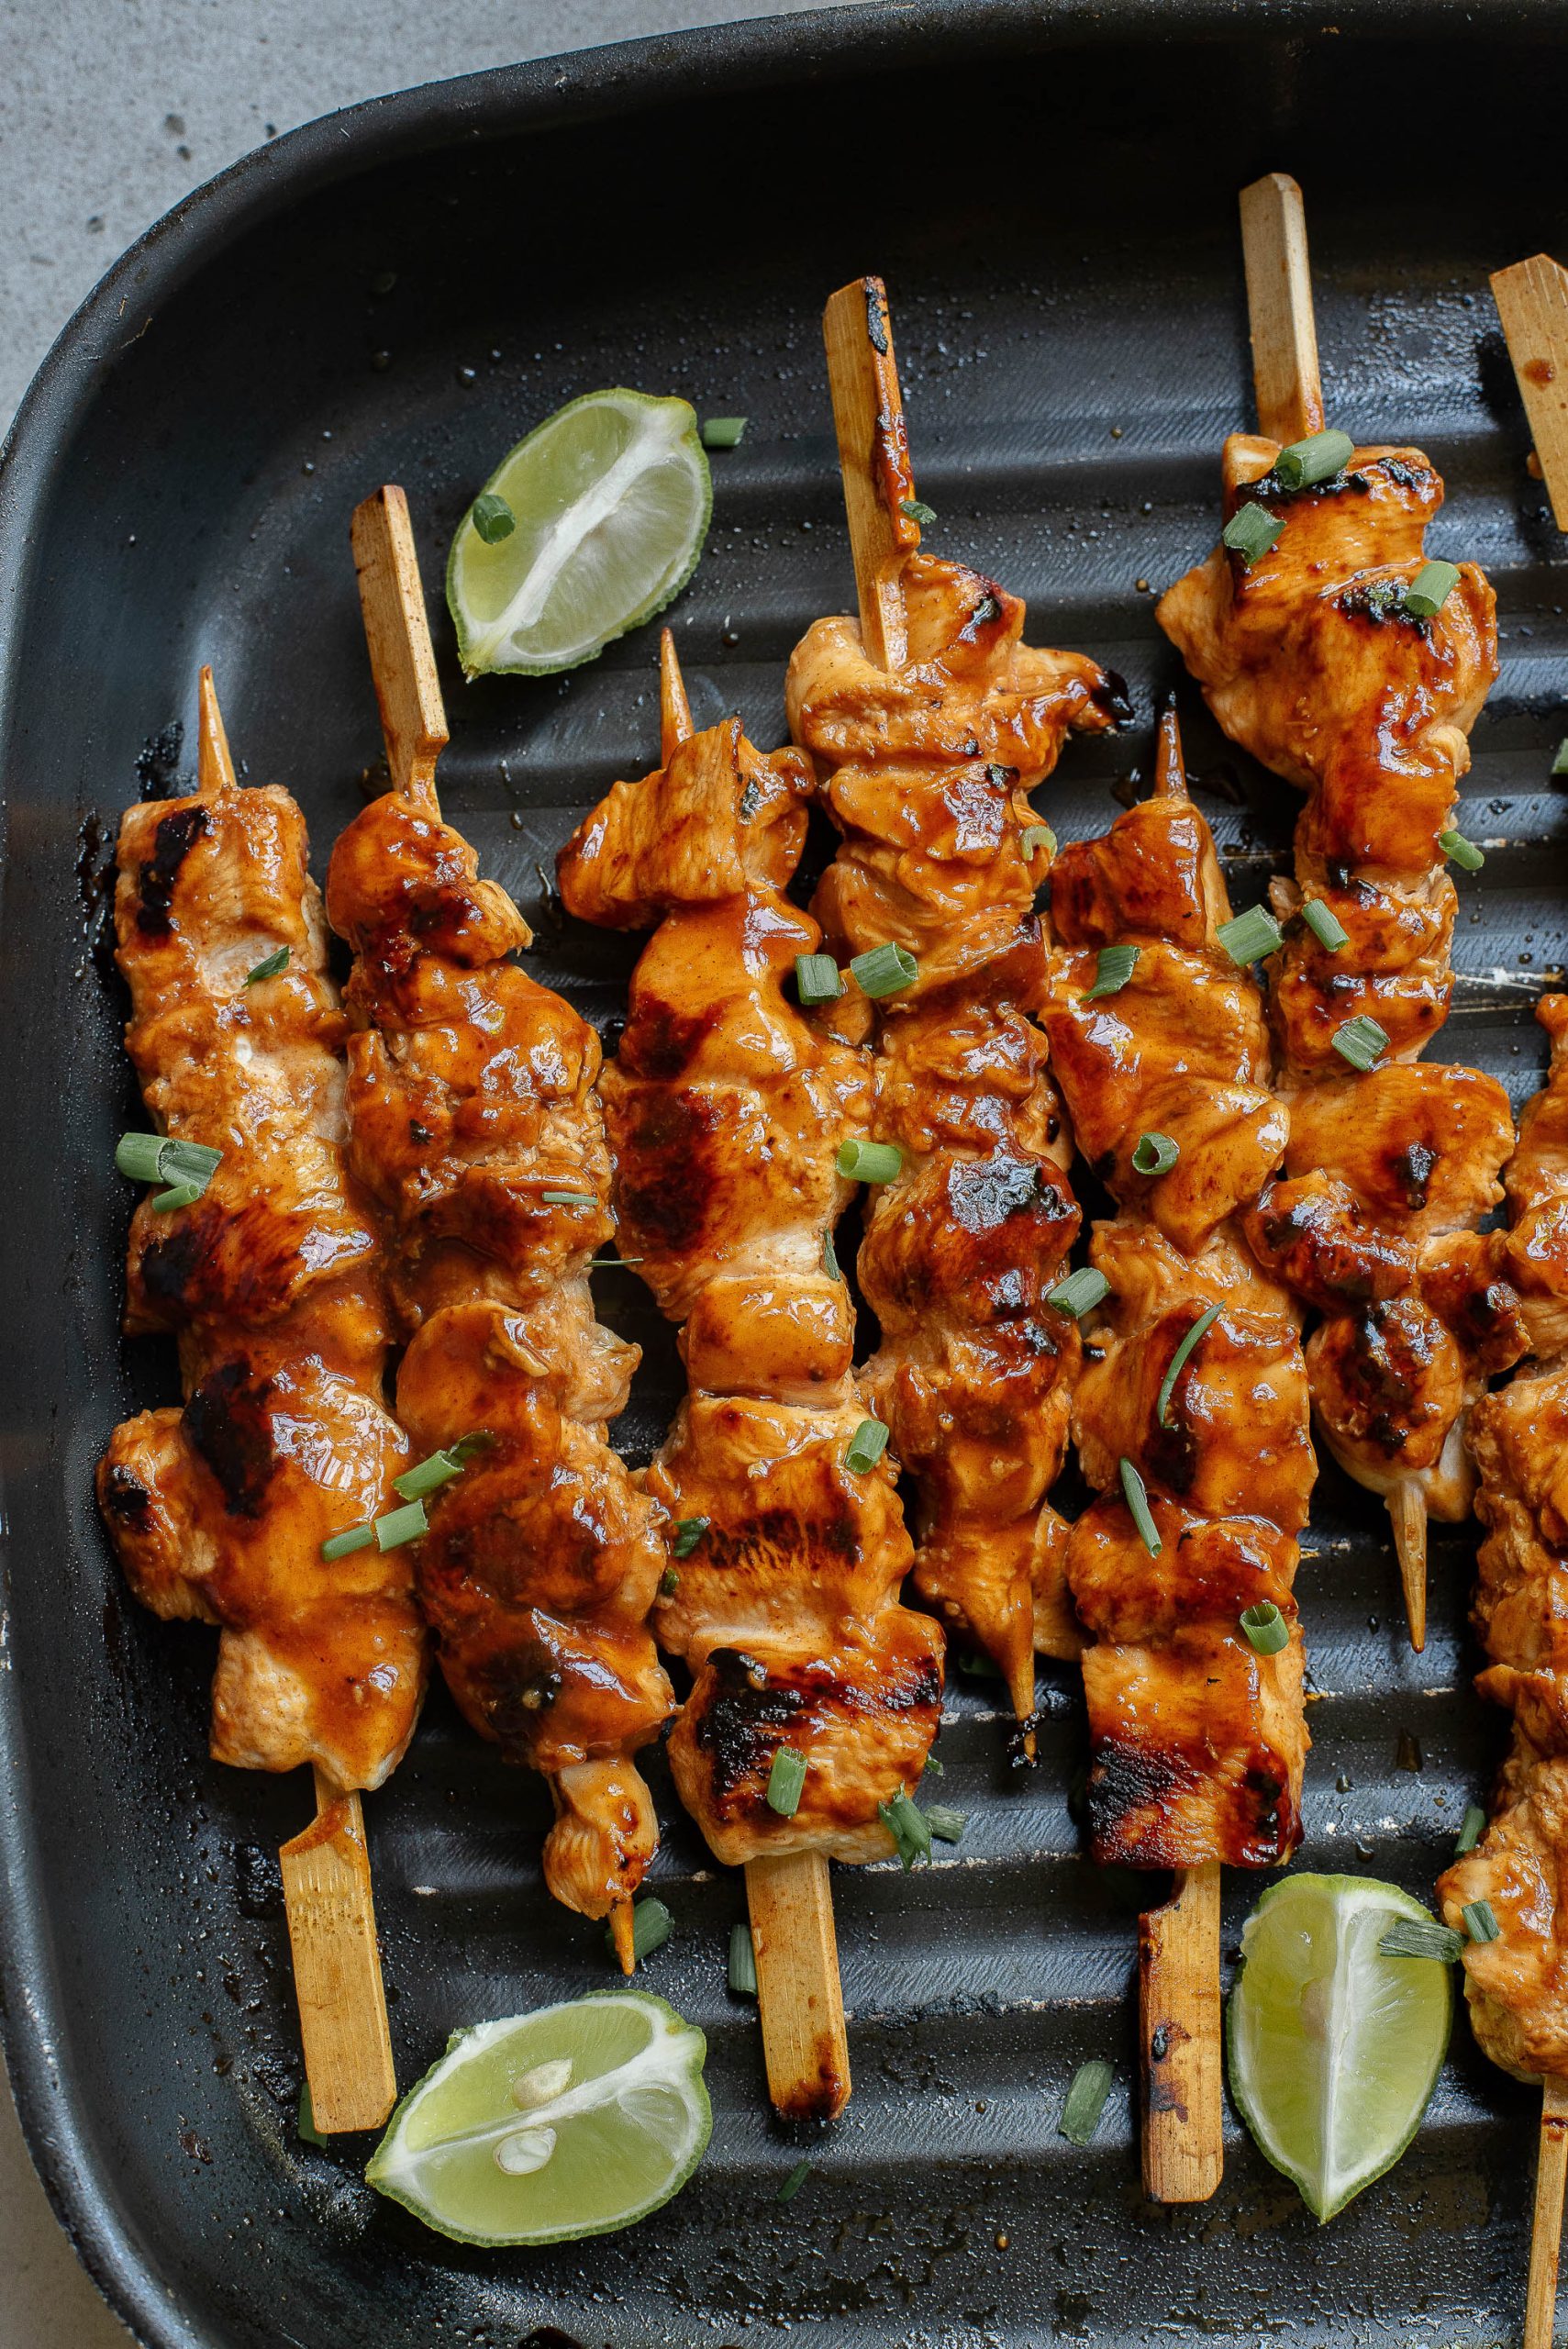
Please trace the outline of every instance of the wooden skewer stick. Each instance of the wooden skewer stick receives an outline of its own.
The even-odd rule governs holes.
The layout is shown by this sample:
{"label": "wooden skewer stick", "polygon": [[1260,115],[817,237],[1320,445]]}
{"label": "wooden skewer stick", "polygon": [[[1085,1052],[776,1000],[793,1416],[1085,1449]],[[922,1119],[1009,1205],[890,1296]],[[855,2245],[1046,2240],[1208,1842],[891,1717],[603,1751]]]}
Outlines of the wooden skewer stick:
{"label": "wooden skewer stick", "polygon": [[1552,2349],[1565,2182],[1568,2178],[1568,2080],[1548,2076],[1544,2081],[1529,2276],[1523,2349]]}
{"label": "wooden skewer stick", "polygon": [[[1259,425],[1264,435],[1286,444],[1323,429],[1324,417],[1303,199],[1297,183],[1286,173],[1270,173],[1240,191],[1240,203]],[[1387,1499],[1413,1648],[1419,1652],[1426,1642],[1427,1538],[1425,1508],[1418,1486],[1402,1483]]]}
{"label": "wooden skewer stick", "polygon": [[[744,1873],[757,1977],[759,2009],[770,2101],[786,2118],[834,2119],[849,2100],[851,2084],[828,1865],[825,1854],[807,1851],[756,1859],[746,1864]],[[660,658],[661,753],[663,763],[695,731],[672,631],[662,629]]]}
{"label": "wooden skewer stick", "polygon": [[[318,1766],[315,1772],[316,1815],[309,1827],[281,1848],[280,1862],[313,2122],[321,2134],[373,2129],[384,2123],[396,2098],[396,2084],[375,1930],[373,1890],[360,1794],[341,1790]],[[203,666],[198,692],[198,791],[208,798],[239,787],[210,666]]]}
{"label": "wooden skewer stick", "polygon": [[1540,254],[1493,274],[1490,281],[1527,416],[1535,439],[1535,454],[1551,497],[1554,518],[1560,531],[1568,532],[1568,271],[1546,254]]}

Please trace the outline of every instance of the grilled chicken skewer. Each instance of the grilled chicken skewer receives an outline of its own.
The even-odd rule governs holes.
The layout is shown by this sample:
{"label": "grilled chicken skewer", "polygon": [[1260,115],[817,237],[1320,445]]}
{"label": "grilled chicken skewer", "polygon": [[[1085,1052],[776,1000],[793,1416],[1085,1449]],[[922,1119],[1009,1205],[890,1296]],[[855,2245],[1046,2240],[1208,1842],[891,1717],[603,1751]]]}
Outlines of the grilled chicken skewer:
{"label": "grilled chicken skewer", "polygon": [[856,974],[838,1011],[846,1030],[876,1039],[874,1137],[892,1150],[868,1195],[858,1277],[881,1325],[882,1345],[862,1375],[919,1495],[915,1586],[951,1631],[984,1649],[1002,1671],[1032,1754],[1036,1650],[1073,1661],[1082,1643],[1062,1577],[1067,1527],[1045,1498],[1062,1466],[1081,1343],[1072,1313],[1051,1303],[1081,1219],[1065,1171],[1073,1139],[1047,1075],[1045,1041],[1032,1016],[1045,994],[1046,948],[1033,898],[1049,868],[1051,838],[1026,797],[1051,771],[1070,730],[1106,731],[1129,713],[1121,684],[1086,657],[1025,646],[1023,604],[975,571],[923,554],[884,286],[872,277],[842,288],[827,305],[825,335],[861,614],[817,621],[792,656],[785,692],[793,735],[817,763],[825,807],[844,840],[813,904],[829,945]]}
{"label": "grilled chicken skewer", "polygon": [[1261,435],[1231,435],[1223,454],[1229,540],[1165,594],[1157,613],[1230,738],[1309,795],[1296,830],[1296,879],[1273,892],[1287,934],[1272,969],[1273,1004],[1292,1132],[1284,1174],[1252,1226],[1263,1259],[1323,1317],[1307,1346],[1314,1407],[1326,1443],[1351,1476],[1387,1500],[1415,1648],[1425,1644],[1427,1517],[1462,1521],[1474,1488],[1462,1423],[1489,1376],[1517,1359],[1523,1339],[1510,1294],[1494,1280],[1493,1245],[1475,1227],[1502,1195],[1498,1175],[1514,1139],[1506,1093],[1493,1079],[1463,1068],[1415,1063],[1447,1015],[1456,896],[1444,863],[1458,779],[1470,764],[1467,735],[1497,671],[1494,596],[1479,569],[1425,564],[1423,534],[1443,495],[1438,474],[1418,450],[1340,446],[1338,469],[1293,487],[1277,467],[1284,443],[1295,465],[1322,420],[1299,189],[1277,174],[1242,195]]}
{"label": "grilled chicken skewer", "polygon": [[653,1804],[631,1756],[660,1731],[674,1703],[646,1620],[668,1558],[663,1509],[638,1488],[606,1440],[606,1423],[623,1409],[639,1353],[596,1321],[587,1280],[591,1253],[610,1238],[609,1165],[594,1085],[601,1057],[595,1030],[509,959],[531,936],[510,897],[477,874],[474,851],[440,817],[433,773],[447,736],[406,504],[401,489],[384,487],[354,512],[353,548],[394,789],[363,810],[335,846],[328,879],[328,917],[358,957],[348,985],[350,1161],[387,1225],[394,1304],[408,1343],[397,1374],[397,1413],[421,1452],[439,1460],[461,1444],[466,1464],[429,1493],[428,1534],[415,1545],[417,1586],[449,1687],[472,1726],[548,1779],[556,1812],[542,1860],[553,1896],[588,1918],[607,1917],[624,1970],[633,1970],[632,1899],[658,1842]]}
{"label": "grilled chicken skewer", "polygon": [[1051,918],[1060,944],[1046,1022],[1053,1065],[1080,1146],[1118,1202],[1116,1219],[1094,1226],[1090,1257],[1109,1289],[1074,1402],[1073,1436],[1086,1476],[1100,1496],[1071,1529],[1065,1577],[1091,1644],[1083,1659],[1092,1745],[1087,1796],[1095,1863],[1177,1870],[1172,1907],[1141,1920],[1140,2028],[1145,2066],[1144,2181],[1155,2199],[1204,2200],[1218,2188],[1222,2165],[1218,1957],[1220,1865],[1276,1866],[1296,1847],[1306,1734],[1302,1648],[1292,1586],[1315,1469],[1298,1308],[1249,1252],[1241,1222],[1284,1153],[1288,1120],[1270,1087],[1267,1029],[1244,920],[1234,925],[1211,834],[1187,796],[1173,709],[1161,722],[1155,795],[1117,819],[1106,835],[1062,849],[1053,868]]}
{"label": "grilled chicken skewer", "polygon": [[852,1371],[853,1310],[829,1239],[851,1192],[834,1153],[866,1132],[872,1089],[866,1055],[796,1007],[795,960],[818,949],[818,927],[782,896],[804,847],[813,776],[797,751],[759,756],[732,720],[695,736],[668,630],[662,652],[662,767],[639,785],[617,784],[560,854],[560,883],[569,910],[608,927],[658,927],[632,977],[627,1029],[601,1080],[623,1238],[664,1313],[679,1324],[690,1393],[647,1479],[678,1523],[677,1563],[655,1618],[661,1642],[684,1658],[695,1678],[669,1749],[678,1789],[720,1860],[745,1865],[771,2098],[792,2117],[832,2117],[851,2090],[826,1859],[880,1860],[895,1848],[883,1812],[910,1801],[940,1720],[943,1637],[933,1621],[897,1604],[911,1553],[887,1459]]}
{"label": "grilled chicken skewer", "polygon": [[1513,1738],[1485,1836],[1440,1879],[1439,1894],[1447,1923],[1466,1935],[1463,1955],[1471,2023],[1484,2052],[1512,2076],[1542,2082],[1543,2108],[1525,2340],[1527,2349],[1551,2349],[1568,2134],[1568,1631],[1564,1630],[1564,1555],[1568,1543],[1568,996],[1546,996],[1536,1013],[1552,1040],[1549,1082],[1523,1111],[1518,1145],[1505,1176],[1511,1222],[1504,1245],[1504,1269],[1519,1295],[1531,1358],[1506,1386],[1475,1403],[1467,1439],[1479,1473],[1475,1509],[1484,1525],[1473,1621],[1491,1661],[1475,1684],[1482,1694],[1513,1711]]}
{"label": "grilled chicken skewer", "polygon": [[314,1768],[317,1817],[281,1855],[312,2114],[322,2132],[377,2127],[396,2097],[359,1791],[380,1786],[407,1747],[423,1694],[426,1648],[406,1548],[368,1545],[333,1562],[321,1550],[346,1525],[391,1514],[409,1450],[382,1401],[390,1329],[373,1219],[343,1161],[345,1021],[326,968],[326,935],[299,807],[281,787],[239,788],[209,670],[201,672],[198,789],[194,796],[132,807],[121,824],[116,908],[118,963],[132,993],[127,1043],[159,1132],[223,1155],[203,1191],[146,1198],[131,1220],[127,1329],[177,1337],[185,1406],[143,1412],[117,1430],[97,1475],[100,1505],[132,1589],[155,1613],[220,1626],[210,1747],[215,1759],[245,1768]]}

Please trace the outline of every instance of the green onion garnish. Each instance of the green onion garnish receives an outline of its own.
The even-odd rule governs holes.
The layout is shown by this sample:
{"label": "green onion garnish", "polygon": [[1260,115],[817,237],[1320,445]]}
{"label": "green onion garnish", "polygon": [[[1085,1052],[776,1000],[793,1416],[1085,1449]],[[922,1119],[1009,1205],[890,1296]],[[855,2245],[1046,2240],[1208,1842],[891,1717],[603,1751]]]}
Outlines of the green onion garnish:
{"label": "green onion garnish", "polygon": [[705,448],[713,449],[733,448],[740,442],[749,418],[745,417],[706,418],[701,424],[701,440]]}
{"label": "green onion garnish", "polygon": [[428,1522],[422,1499],[414,1499],[405,1506],[376,1520],[374,1525],[375,1539],[379,1549],[384,1553],[428,1532]]}
{"label": "green onion garnish", "polygon": [[871,998],[881,998],[902,990],[914,984],[918,975],[918,964],[916,957],[902,946],[888,941],[851,959],[850,969],[862,993]]}
{"label": "green onion garnish", "polygon": [[740,1920],[732,1927],[729,1943],[728,1968],[728,1988],[737,1995],[754,1998],[759,1994],[753,1939],[749,1923]]}
{"label": "green onion garnish", "polygon": [[1429,1918],[1418,1919],[1400,1917],[1380,1938],[1378,1946],[1381,1955],[1431,1959],[1450,1963],[1459,1960],[1464,1940],[1459,1933]]}
{"label": "green onion garnish", "polygon": [[840,1146],[835,1161],[838,1173],[848,1179],[870,1183],[885,1183],[895,1179],[903,1168],[903,1153],[897,1145],[851,1138]]}
{"label": "green onion garnish", "polygon": [[1448,829],[1439,833],[1438,841],[1446,857],[1464,870],[1472,872],[1480,870],[1485,863],[1485,853],[1457,829]]}
{"label": "green onion garnish", "polygon": [[1271,516],[1261,505],[1248,504],[1240,508],[1224,529],[1221,538],[1225,546],[1240,556],[1244,564],[1249,566],[1269,551],[1284,529],[1284,519]]}
{"label": "green onion garnish", "polygon": [[507,501],[495,493],[484,492],[475,498],[471,508],[471,519],[477,533],[486,544],[497,543],[511,535],[516,527],[516,518]]}
{"label": "green onion garnish", "polygon": [[375,1541],[375,1529],[372,1524],[364,1523],[326,1540],[320,1546],[320,1553],[324,1561],[331,1562],[371,1545]]}
{"label": "green onion garnish", "polygon": [[944,1804],[931,1804],[924,1814],[932,1836],[954,1845],[961,1841],[966,1828],[968,1813]]}
{"label": "green onion garnish", "polygon": [[309,2143],[324,2146],[328,2141],[315,2124],[312,2100],[307,2081],[301,2087],[297,2111],[296,2132],[300,2139]]}
{"label": "green onion garnish", "polygon": [[476,1454],[495,1448],[496,1439],[489,1430],[480,1429],[470,1431],[454,1443],[446,1447],[448,1455],[461,1466],[466,1466]]}
{"label": "green onion garnish", "polygon": [[136,1182],[195,1186],[198,1194],[206,1188],[224,1154],[219,1149],[157,1134],[134,1132],[123,1134],[116,1148],[115,1162],[118,1172]]}
{"label": "green onion garnish", "polygon": [[1173,1139],[1162,1133],[1151,1131],[1141,1134],[1132,1152],[1132,1165],[1139,1174],[1147,1177],[1160,1176],[1170,1171],[1179,1158],[1179,1146]]}
{"label": "green onion garnish", "polygon": [[1113,2076],[1111,2065],[1102,2059],[1092,2059],[1080,2065],[1074,2074],[1066,2095],[1058,2126],[1060,2133],[1080,2148],[1088,2144],[1095,2134],[1107,2099]]}
{"label": "green onion garnish", "polygon": [[1404,602],[1405,612],[1415,618],[1429,619],[1435,616],[1457,583],[1460,576],[1458,567],[1447,562],[1428,560],[1407,588]]}
{"label": "green onion garnish", "polygon": [[1023,828],[1020,837],[1021,852],[1027,858],[1031,858],[1037,851],[1043,848],[1051,854],[1055,853],[1058,843],[1051,828],[1042,823],[1032,823]]}
{"label": "green onion garnish", "polygon": [[659,1595],[666,1598],[673,1596],[679,1588],[680,1575],[675,1567],[672,1565],[665,1568],[661,1577],[658,1587]]}
{"label": "green onion garnish", "polygon": [[930,1860],[932,1831],[927,1817],[904,1791],[900,1790],[890,1803],[878,1803],[878,1815],[893,1837],[905,1872],[910,1872],[920,1858]]}
{"label": "green onion garnish", "polygon": [[677,1520],[671,1547],[673,1557],[683,1561],[692,1554],[709,1528],[711,1520],[705,1515]]}
{"label": "green onion garnish", "polygon": [[1324,900],[1318,898],[1307,898],[1300,907],[1301,918],[1324,949],[1329,952],[1335,952],[1348,943],[1349,934]]}
{"label": "green onion garnish", "polygon": [[152,1210],[161,1214],[192,1206],[202,1197],[206,1186],[192,1183],[182,1183],[154,1194],[150,1201]]}
{"label": "green onion garnish", "polygon": [[1466,1808],[1455,1848],[1456,1857],[1466,1854],[1475,1848],[1486,1826],[1486,1814],[1480,1806],[1471,1805]]}
{"label": "green onion garnish", "polygon": [[1353,1067],[1362,1073],[1371,1072],[1389,1042],[1387,1034],[1375,1020],[1365,1015],[1359,1015],[1335,1031],[1330,1041],[1334,1048]]}
{"label": "green onion garnish", "polygon": [[292,950],[287,944],[277,949],[251,968],[247,974],[243,984],[246,987],[282,973],[288,966]]}
{"label": "green onion garnish", "polygon": [[945,1775],[945,1765],[933,1753],[927,1756],[923,1766],[926,1773],[940,1776]]}
{"label": "green onion garnish", "polygon": [[1277,1606],[1269,1601],[1262,1601],[1244,1610],[1240,1617],[1240,1625],[1248,1641],[1259,1654],[1276,1653],[1289,1644],[1289,1627]]}
{"label": "green onion garnish", "polygon": [[573,1189],[547,1188],[540,1192],[541,1202],[550,1205],[562,1205],[596,1207],[600,1203],[595,1194]]}
{"label": "green onion garnish", "polygon": [[1470,1937],[1473,1942],[1486,1943],[1500,1938],[1501,1931],[1489,1902],[1484,1898],[1465,1905],[1462,1910],[1463,1922]]}
{"label": "green onion garnish", "polygon": [[807,1763],[805,1755],[789,1747],[780,1747],[775,1751],[765,1792],[767,1805],[781,1817],[792,1817],[797,1812],[807,1773]]}
{"label": "green onion garnish", "polygon": [[828,1277],[836,1280],[841,1277],[840,1269],[836,1252],[832,1233],[827,1230],[823,1236],[822,1257],[823,1270]]}
{"label": "green onion garnish", "polygon": [[1073,1272],[1046,1293],[1045,1303],[1074,1319],[1079,1319],[1101,1302],[1109,1292],[1109,1282],[1099,1270],[1085,1267]]}
{"label": "green onion garnish", "polygon": [[394,1487],[405,1500],[414,1500],[434,1491],[462,1473],[464,1464],[444,1450],[439,1450],[394,1479]]}
{"label": "green onion garnish", "polygon": [[1339,430],[1325,429],[1282,449],[1272,469],[1284,488],[1294,490],[1321,483],[1340,473],[1353,453],[1354,444],[1351,437]]}
{"label": "green onion garnish", "polygon": [[812,2162],[807,2158],[804,2158],[795,2165],[777,2191],[775,2199],[782,2203],[788,2203],[794,2199],[812,2172]]}
{"label": "green onion garnish", "polygon": [[839,967],[831,956],[820,952],[795,957],[796,991],[799,1003],[806,1008],[836,1000],[844,993],[844,985]]}
{"label": "green onion garnish", "polygon": [[[635,1903],[632,1909],[632,1942],[634,1961],[641,1961],[664,1944],[672,1937],[673,1919],[665,1904],[655,1897],[648,1896]],[[611,1954],[618,1958],[612,1928],[606,1927],[606,1941]]]}
{"label": "green onion garnish", "polygon": [[1095,980],[1083,999],[1090,1001],[1119,992],[1130,979],[1138,963],[1140,950],[1137,946],[1119,944],[1102,948],[1097,952]]}
{"label": "green onion garnish", "polygon": [[844,1454],[844,1466],[854,1473],[865,1473],[877,1465],[886,1449],[890,1431],[886,1425],[876,1419],[867,1418],[861,1421]]}
{"label": "green onion garnish", "polygon": [[917,498],[911,497],[900,500],[900,511],[907,518],[923,527],[934,524],[938,521],[937,512],[928,504]]}
{"label": "green onion garnish", "polygon": [[1161,1427],[1170,1427],[1168,1411],[1178,1376],[1194,1352],[1218,1317],[1222,1308],[1220,1303],[1217,1302],[1208,1307],[1189,1328],[1174,1353],[1159,1391],[1156,1417]]}
{"label": "green onion garnish", "polygon": [[1119,1461],[1119,1476],[1127,1504],[1143,1544],[1151,1556],[1161,1555],[1162,1543],[1148,1503],[1146,1488],[1142,1478],[1131,1461],[1124,1457]]}
{"label": "green onion garnish", "polygon": [[1267,910],[1261,905],[1255,905],[1217,930],[1216,940],[1238,967],[1245,967],[1277,951],[1283,941],[1280,930]]}
{"label": "green onion garnish", "polygon": [[1568,774],[1568,737],[1564,737],[1558,745],[1550,772],[1553,775]]}

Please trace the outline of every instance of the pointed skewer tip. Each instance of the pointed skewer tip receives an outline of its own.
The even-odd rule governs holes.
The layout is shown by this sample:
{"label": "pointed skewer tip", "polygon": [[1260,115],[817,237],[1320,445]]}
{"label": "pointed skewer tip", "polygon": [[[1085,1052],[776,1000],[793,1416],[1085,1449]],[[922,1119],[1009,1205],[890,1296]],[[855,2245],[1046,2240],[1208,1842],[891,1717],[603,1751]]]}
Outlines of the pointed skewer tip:
{"label": "pointed skewer tip", "polygon": [[237,788],[237,778],[210,664],[204,664],[199,674],[198,695],[198,791],[202,797],[212,797],[221,790]]}
{"label": "pointed skewer tip", "polygon": [[624,1976],[631,1977],[636,1968],[635,1927],[632,1903],[628,1899],[617,1903],[611,1911],[610,1925],[615,1952]]}

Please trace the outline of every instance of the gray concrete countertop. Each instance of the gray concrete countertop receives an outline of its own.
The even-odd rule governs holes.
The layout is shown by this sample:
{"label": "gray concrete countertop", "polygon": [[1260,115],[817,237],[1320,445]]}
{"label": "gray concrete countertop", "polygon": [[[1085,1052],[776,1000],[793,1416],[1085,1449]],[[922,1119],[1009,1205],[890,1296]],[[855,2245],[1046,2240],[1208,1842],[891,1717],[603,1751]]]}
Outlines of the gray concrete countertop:
{"label": "gray concrete countertop", "polygon": [[[270,137],[351,102],[462,72],[631,37],[762,15],[795,13],[810,0],[0,0],[0,50],[9,61],[0,88],[0,413],[6,420],[67,317],[122,250],[192,189]],[[34,2176],[0,2075],[0,2349],[125,2349],[129,2338],[79,2267]]]}

